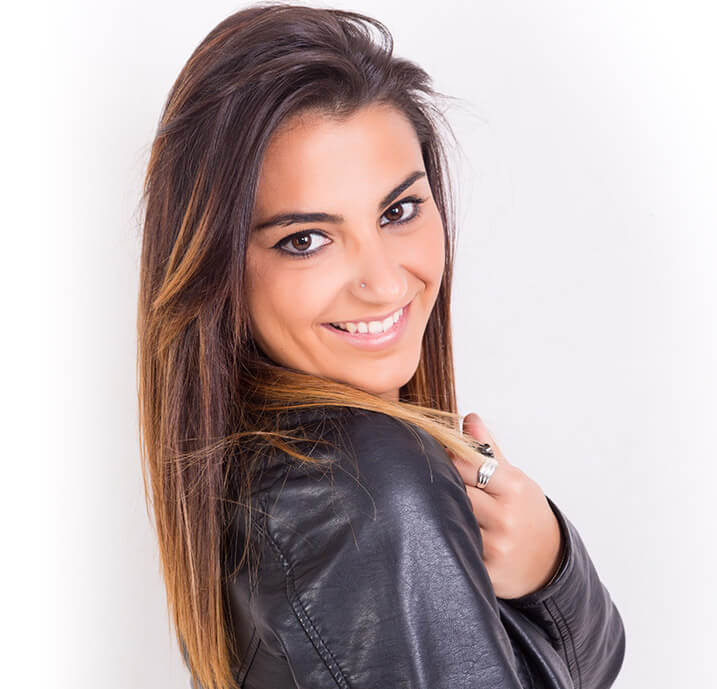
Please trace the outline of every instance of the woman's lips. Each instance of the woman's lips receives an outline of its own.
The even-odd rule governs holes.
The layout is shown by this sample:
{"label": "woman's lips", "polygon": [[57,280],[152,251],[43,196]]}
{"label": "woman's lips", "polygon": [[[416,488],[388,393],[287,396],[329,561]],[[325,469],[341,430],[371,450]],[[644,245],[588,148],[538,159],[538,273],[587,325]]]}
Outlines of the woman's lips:
{"label": "woman's lips", "polygon": [[[333,326],[329,323],[322,323],[322,326],[326,328],[331,332],[348,343],[356,347],[367,350],[374,350],[381,349],[395,343],[406,329],[407,322],[413,300],[404,306],[400,317],[388,330],[373,334],[369,332],[367,333],[352,333],[338,329]],[[382,318],[370,318],[371,322],[375,320],[380,321],[389,317],[391,312]]]}

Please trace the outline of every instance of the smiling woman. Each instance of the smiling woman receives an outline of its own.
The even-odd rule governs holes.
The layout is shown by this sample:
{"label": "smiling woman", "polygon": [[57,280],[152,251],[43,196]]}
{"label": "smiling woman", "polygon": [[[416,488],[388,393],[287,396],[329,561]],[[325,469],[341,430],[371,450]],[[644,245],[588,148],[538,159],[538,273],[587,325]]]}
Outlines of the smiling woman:
{"label": "smiling woman", "polygon": [[195,687],[469,689],[609,687],[623,662],[624,636],[621,619],[575,528],[534,482],[507,461],[486,429],[470,414],[462,428],[457,410],[451,341],[450,300],[455,240],[451,192],[442,135],[450,133],[428,74],[412,62],[394,56],[391,34],[378,20],[349,11],[265,3],[236,12],[216,26],[194,51],[171,89],[152,148],[146,179],[138,316],[139,407],[146,493],[152,502],[165,585],[174,626]]}
{"label": "smiling woman", "polygon": [[[273,135],[263,161],[255,204],[256,226],[249,239],[247,262],[250,288],[247,295],[253,332],[262,350],[278,364],[347,383],[398,402],[400,388],[410,380],[419,364],[423,334],[438,294],[445,265],[444,227],[425,172],[420,143],[410,122],[397,108],[380,104],[364,106],[340,121],[315,111],[297,116]],[[297,230],[287,236],[286,225],[297,225]],[[345,324],[342,332],[330,324]],[[296,255],[309,260],[294,262]],[[285,213],[284,208],[300,209]]]}

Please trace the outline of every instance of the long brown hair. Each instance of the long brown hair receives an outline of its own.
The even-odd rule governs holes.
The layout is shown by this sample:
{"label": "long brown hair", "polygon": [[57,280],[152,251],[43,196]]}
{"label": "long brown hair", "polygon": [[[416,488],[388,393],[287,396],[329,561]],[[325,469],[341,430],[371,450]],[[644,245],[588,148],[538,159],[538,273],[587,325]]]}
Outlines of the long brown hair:
{"label": "long brown hair", "polygon": [[[352,407],[381,412],[424,429],[445,446],[478,462],[473,443],[460,432],[456,403],[450,324],[450,294],[455,241],[454,212],[445,145],[440,132],[452,133],[437,102],[446,97],[434,90],[426,72],[410,61],[394,56],[392,35],[381,22],[356,12],[263,2],[234,13],[216,26],[193,52],[169,92],[153,142],[141,201],[144,207],[138,310],[138,393],[142,466],[148,512],[152,505],[168,602],[177,636],[194,679],[206,689],[236,687],[231,668],[237,657],[223,593],[222,534],[227,522],[226,480],[229,466],[239,486],[230,499],[234,509],[245,509],[246,541],[240,565],[251,548],[251,493],[258,467],[272,451],[281,450],[303,462],[317,461],[296,449],[291,429],[281,430],[276,420],[283,411],[305,407]],[[273,132],[290,117],[310,108],[340,119],[373,102],[391,105],[407,115],[418,137],[430,185],[445,231],[446,260],[442,283],[423,338],[421,359],[414,375],[400,390],[396,404],[344,383],[277,365],[262,353],[252,337],[245,296],[245,255],[262,157]]]}

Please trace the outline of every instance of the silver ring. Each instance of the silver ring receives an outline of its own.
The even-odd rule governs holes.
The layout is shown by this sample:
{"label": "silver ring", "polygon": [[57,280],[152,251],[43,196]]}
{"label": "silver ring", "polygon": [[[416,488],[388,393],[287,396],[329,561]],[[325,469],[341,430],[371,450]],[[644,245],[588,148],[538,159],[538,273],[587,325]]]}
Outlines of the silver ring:
{"label": "silver ring", "polygon": [[479,469],[477,475],[477,480],[475,484],[475,488],[483,488],[485,487],[495,471],[498,465],[498,461],[494,458],[488,458],[483,463]]}

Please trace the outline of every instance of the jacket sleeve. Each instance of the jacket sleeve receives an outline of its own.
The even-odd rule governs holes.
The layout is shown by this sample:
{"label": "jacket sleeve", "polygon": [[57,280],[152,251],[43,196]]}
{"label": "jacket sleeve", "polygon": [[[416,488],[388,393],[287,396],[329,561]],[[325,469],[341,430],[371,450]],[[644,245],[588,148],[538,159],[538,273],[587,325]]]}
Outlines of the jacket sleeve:
{"label": "jacket sleeve", "polygon": [[262,641],[288,661],[297,687],[371,689],[388,686],[394,689],[516,689],[531,685],[524,666],[501,623],[496,597],[481,557],[482,547],[471,504],[458,472],[432,436],[385,415],[369,412],[354,419],[349,433],[356,461],[341,456],[328,473],[290,468],[267,502],[262,571],[250,606]]}
{"label": "jacket sleeve", "polygon": [[569,670],[575,689],[606,689],[612,685],[621,668],[625,653],[625,631],[621,616],[599,576],[578,531],[550,498],[545,496],[560,525],[563,542],[563,558],[554,577],[546,586],[533,593],[517,598],[499,600],[519,611],[545,631],[552,645],[563,659]]}

